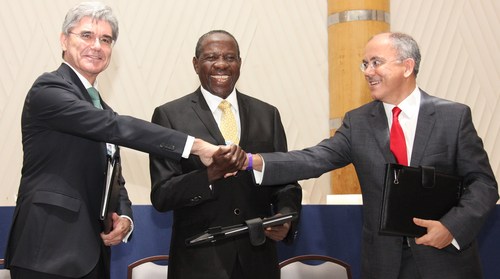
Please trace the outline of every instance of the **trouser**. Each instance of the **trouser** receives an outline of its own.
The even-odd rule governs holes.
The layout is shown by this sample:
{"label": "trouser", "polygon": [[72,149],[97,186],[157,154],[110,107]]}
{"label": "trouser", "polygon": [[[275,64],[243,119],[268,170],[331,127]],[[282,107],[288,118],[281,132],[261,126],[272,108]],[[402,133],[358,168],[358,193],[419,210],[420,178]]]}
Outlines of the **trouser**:
{"label": "trouser", "polygon": [[403,242],[403,247],[402,256],[399,275],[397,279],[421,279],[412,251],[410,247],[406,238],[405,238]]}

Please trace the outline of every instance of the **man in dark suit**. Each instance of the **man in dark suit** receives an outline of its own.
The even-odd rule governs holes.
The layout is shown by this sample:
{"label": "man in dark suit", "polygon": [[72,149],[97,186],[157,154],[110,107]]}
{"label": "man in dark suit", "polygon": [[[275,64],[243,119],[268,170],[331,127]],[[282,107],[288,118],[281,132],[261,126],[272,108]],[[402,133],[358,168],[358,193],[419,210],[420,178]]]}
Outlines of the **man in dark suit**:
{"label": "man in dark suit", "polygon": [[116,113],[96,95],[94,105],[87,89],[95,85],[97,76],[109,65],[113,44],[118,35],[118,24],[110,8],[98,2],[79,4],[69,11],[64,22],[60,38],[64,62],[56,71],[41,75],[35,82],[27,95],[22,115],[22,130],[24,157],[20,186],[6,253],[5,266],[11,269],[12,278],[35,279],[56,278],[109,278],[110,247],[128,239],[133,227],[131,204],[124,186],[125,182],[120,172],[120,186],[119,203],[113,215],[112,231],[107,234],[102,233],[99,217],[108,156],[120,160],[117,144],[146,152],[177,162],[183,157],[189,157],[189,153],[200,155],[205,164],[209,164],[213,155],[231,158],[237,149],[219,148],[185,134],[127,116],[121,116]]}
{"label": "man in dark suit", "polygon": [[[493,209],[498,198],[498,187],[485,150],[472,122],[470,107],[431,96],[417,87],[416,80],[420,62],[420,52],[417,44],[409,35],[398,33],[384,33],[373,37],[367,44],[361,68],[367,81],[374,101],[351,111],[346,114],[342,124],[333,137],[322,141],[317,146],[287,153],[272,153],[254,157],[254,168],[261,169],[264,160],[264,174],[262,184],[271,185],[289,181],[317,177],[326,172],[352,163],[356,170],[363,194],[362,277],[378,279],[413,278],[440,278],[459,279],[482,278],[478,249],[476,238],[489,213]],[[439,220],[424,220],[415,218],[413,223],[427,229],[427,233],[419,238],[406,238],[379,234],[380,212],[386,164],[396,162],[390,147],[390,128],[392,124],[392,109],[396,106],[402,110],[399,118],[404,134],[407,149],[404,155],[411,166],[434,166],[436,171],[463,177],[466,188],[457,206],[453,208]]]}
{"label": "man in dark suit", "polygon": [[[248,234],[238,236],[204,245],[187,247],[185,242],[188,238],[203,232],[212,227],[242,224],[248,219],[269,217],[275,214],[283,214],[301,211],[301,187],[295,182],[274,187],[259,187],[254,183],[252,171],[241,171],[232,177],[220,180],[226,172],[216,164],[205,168],[198,160],[190,158],[179,162],[169,161],[150,155],[150,167],[152,183],[151,201],[154,207],[160,211],[173,210],[174,223],[170,249],[168,277],[172,279],[187,278],[212,278],[216,279],[233,278],[280,278],[275,241],[283,240],[292,241],[295,236],[296,223],[273,227],[265,231],[267,238],[264,244],[257,246],[251,244]],[[286,138],[278,110],[269,104],[243,94],[235,89],[235,84],[239,77],[241,64],[240,52],[236,39],[226,31],[214,30],[200,37],[193,60],[193,65],[202,85],[195,92],[161,106],[155,109],[152,121],[166,127],[191,134],[214,144],[237,143],[245,150],[251,152],[270,152],[287,150]],[[234,136],[224,135],[223,112],[217,107],[222,100],[229,101],[235,122]]]}

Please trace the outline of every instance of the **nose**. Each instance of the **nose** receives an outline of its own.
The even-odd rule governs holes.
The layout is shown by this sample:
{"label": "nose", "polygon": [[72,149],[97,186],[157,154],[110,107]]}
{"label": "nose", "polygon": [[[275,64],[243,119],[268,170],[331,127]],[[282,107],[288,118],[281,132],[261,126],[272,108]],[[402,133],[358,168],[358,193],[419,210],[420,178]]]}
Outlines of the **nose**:
{"label": "nose", "polygon": [[363,71],[363,73],[365,77],[372,76],[373,76],[373,75],[375,72],[375,68],[370,65]]}
{"label": "nose", "polygon": [[101,46],[101,40],[100,42],[99,37],[96,37],[91,44],[92,47],[95,48],[100,48]]}
{"label": "nose", "polygon": [[219,68],[227,68],[229,64],[228,63],[223,57],[221,57],[217,59],[214,64],[214,67]]}

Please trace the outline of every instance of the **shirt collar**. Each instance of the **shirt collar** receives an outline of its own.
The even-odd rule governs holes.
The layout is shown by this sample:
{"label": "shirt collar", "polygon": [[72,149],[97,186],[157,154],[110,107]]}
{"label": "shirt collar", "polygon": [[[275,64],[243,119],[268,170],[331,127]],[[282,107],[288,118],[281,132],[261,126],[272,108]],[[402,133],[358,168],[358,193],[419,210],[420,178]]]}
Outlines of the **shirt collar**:
{"label": "shirt collar", "polygon": [[[421,94],[421,92],[418,87],[416,87],[409,96],[404,99],[398,106],[402,111],[401,114],[405,116],[404,117],[412,119],[413,118],[418,114],[420,106]],[[391,104],[385,103],[383,103],[386,114],[391,116],[392,118],[392,109],[396,106]]]}
{"label": "shirt collar", "polygon": [[[200,87],[202,94],[206,101],[212,113],[218,109],[218,106],[223,99],[211,93],[205,89],[201,85]],[[236,91],[233,87],[233,90],[225,100],[229,102],[237,113],[238,113],[238,105],[236,93]]]}
{"label": "shirt collar", "polygon": [[76,74],[80,80],[83,84],[86,89],[93,87],[97,90],[98,90],[98,84],[97,79],[94,85],[90,84],[90,82],[82,75],[79,72],[75,70],[73,66],[72,66],[68,63],[65,60],[64,63],[70,67]]}

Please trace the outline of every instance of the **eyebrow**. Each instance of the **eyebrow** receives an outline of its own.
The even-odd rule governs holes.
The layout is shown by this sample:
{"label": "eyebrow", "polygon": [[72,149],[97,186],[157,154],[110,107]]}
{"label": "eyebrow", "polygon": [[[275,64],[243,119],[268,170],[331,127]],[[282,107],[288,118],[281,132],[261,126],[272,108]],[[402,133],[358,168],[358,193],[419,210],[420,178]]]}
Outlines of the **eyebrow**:
{"label": "eyebrow", "polygon": [[[387,59],[382,57],[376,56],[372,57],[368,60],[370,61],[377,60],[387,60]],[[361,60],[364,61],[368,61],[365,59]]]}
{"label": "eyebrow", "polygon": [[[90,33],[95,35],[97,34],[93,31],[91,30],[87,30],[83,29],[79,31],[80,34],[85,33]],[[112,35],[108,34],[103,34],[99,37],[107,37],[112,38]]]}

